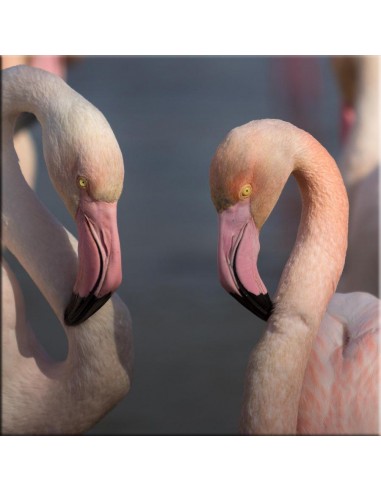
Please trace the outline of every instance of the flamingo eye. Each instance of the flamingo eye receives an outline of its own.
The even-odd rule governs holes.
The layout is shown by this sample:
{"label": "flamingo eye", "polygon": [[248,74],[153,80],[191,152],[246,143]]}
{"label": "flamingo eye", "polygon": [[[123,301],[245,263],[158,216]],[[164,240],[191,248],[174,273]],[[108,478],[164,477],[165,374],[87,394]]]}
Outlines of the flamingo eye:
{"label": "flamingo eye", "polygon": [[79,188],[83,189],[87,188],[88,183],[87,179],[81,176],[80,175],[77,179],[77,183],[79,187]]}
{"label": "flamingo eye", "polygon": [[240,191],[240,199],[244,199],[250,196],[252,192],[252,186],[249,184],[247,184],[243,186]]}

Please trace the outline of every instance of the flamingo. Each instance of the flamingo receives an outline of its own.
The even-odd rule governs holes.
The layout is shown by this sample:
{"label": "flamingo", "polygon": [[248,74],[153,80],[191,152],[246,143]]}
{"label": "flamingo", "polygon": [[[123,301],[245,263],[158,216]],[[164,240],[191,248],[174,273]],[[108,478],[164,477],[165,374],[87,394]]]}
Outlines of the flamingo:
{"label": "flamingo", "polygon": [[358,71],[356,67],[356,57],[348,56],[336,56],[331,58],[331,65],[340,91],[341,99],[341,122],[340,135],[342,141],[346,141],[349,133],[355,121],[355,108],[354,110],[358,81]]}
{"label": "flamingo", "polygon": [[[65,362],[55,362],[44,352],[26,318],[22,293],[15,277],[6,262],[2,261],[2,334],[3,340],[2,361],[2,433],[7,434],[77,434],[89,429],[126,395],[130,387],[132,364],[132,336],[130,315],[127,307],[116,294],[109,299],[121,282],[121,258],[117,224],[117,202],[122,190],[124,173],[123,158],[113,132],[102,114],[57,76],[36,68],[17,66],[2,71],[2,140],[3,184],[2,231],[3,245],[16,257],[45,297],[64,329],[68,340],[68,353]],[[79,235],[79,242],[64,228],[40,202],[22,175],[13,144],[13,129],[18,116],[23,110],[35,114],[42,127],[44,156],[51,180],[77,224]]]}
{"label": "flamingo", "polygon": [[[22,173],[30,187],[34,189],[36,184],[37,176],[37,154],[35,144],[29,129],[30,118],[23,115],[24,117],[16,123],[13,138],[15,147]],[[6,55],[1,57],[1,67],[2,69],[21,64],[25,64],[29,61],[27,56],[8,56]]]}
{"label": "flamingo", "polygon": [[[16,122],[14,134],[14,145],[18,156],[21,169],[24,176],[29,185],[34,188],[36,184],[37,172],[37,154],[34,141],[29,130],[29,124],[34,121],[27,118],[25,118]],[[67,65],[75,60],[77,57],[63,56],[31,56],[21,55],[13,56],[5,55],[1,57],[1,66],[3,69],[18,65],[28,65],[46,70],[59,76],[65,80],[67,72]]]}
{"label": "flamingo", "polygon": [[349,236],[347,257],[342,278],[338,288],[346,293],[355,290],[362,290],[379,296],[379,166],[380,162],[379,149],[379,125],[378,102],[379,91],[378,72],[378,56],[363,56],[361,57],[334,57],[333,65],[341,91],[343,101],[342,114],[342,133],[344,145],[338,161],[347,188],[350,206],[349,223]]}
{"label": "flamingo", "polygon": [[34,142],[29,129],[25,127],[20,127],[14,137],[14,146],[18,157],[21,170],[29,186],[33,189],[35,188],[37,179],[37,154]]}
{"label": "flamingo", "polygon": [[[231,131],[217,149],[211,164],[210,176],[211,196],[219,216],[218,265],[221,285],[242,304],[268,323],[262,338],[251,353],[247,370],[241,421],[241,432],[251,434],[375,434],[379,432],[379,409],[378,392],[380,356],[378,351],[379,315],[380,300],[368,293],[334,294],[343,267],[347,243],[348,201],[342,178],[333,158],[311,135],[287,122],[269,119],[253,121]],[[275,205],[290,174],[296,178],[302,197],[302,212],[296,242],[281,277],[273,304],[258,272],[259,232]]]}

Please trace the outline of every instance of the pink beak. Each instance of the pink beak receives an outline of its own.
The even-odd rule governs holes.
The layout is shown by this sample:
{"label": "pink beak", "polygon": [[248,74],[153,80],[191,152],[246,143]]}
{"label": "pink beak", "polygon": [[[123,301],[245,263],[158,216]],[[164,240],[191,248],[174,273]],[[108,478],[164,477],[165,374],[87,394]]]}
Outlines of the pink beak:
{"label": "pink beak", "polygon": [[354,124],[356,119],[356,115],[355,110],[351,105],[347,104],[343,104],[342,106],[341,115],[341,138],[343,143],[345,143],[352,128]]}
{"label": "pink beak", "polygon": [[267,320],[272,312],[272,304],[266,288],[259,275],[257,267],[257,261],[260,248],[258,230],[251,215],[249,199],[238,203],[219,213],[219,229],[218,262],[220,281],[225,290],[251,311],[262,319]]}
{"label": "pink beak", "polygon": [[116,290],[122,281],[120,244],[117,226],[117,202],[110,203],[97,201],[92,201],[87,197],[82,197],[80,201],[76,217],[79,238],[78,249],[78,272],[71,299],[65,311],[65,323],[69,325],[75,325],[83,322],[103,306],[111,296],[112,292]]}

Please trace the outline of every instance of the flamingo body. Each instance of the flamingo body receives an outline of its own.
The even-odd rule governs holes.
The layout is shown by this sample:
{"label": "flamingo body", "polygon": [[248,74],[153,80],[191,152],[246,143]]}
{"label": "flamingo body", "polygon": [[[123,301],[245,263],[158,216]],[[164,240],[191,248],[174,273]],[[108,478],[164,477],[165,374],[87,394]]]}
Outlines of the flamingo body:
{"label": "flamingo body", "polygon": [[376,433],[379,428],[379,417],[375,410],[379,405],[379,393],[378,389],[379,377],[379,300],[370,294],[357,292],[346,294],[335,294],[329,304],[316,337],[314,341],[304,377],[298,413],[297,433],[310,435],[323,434],[332,435],[336,434],[365,435]]}

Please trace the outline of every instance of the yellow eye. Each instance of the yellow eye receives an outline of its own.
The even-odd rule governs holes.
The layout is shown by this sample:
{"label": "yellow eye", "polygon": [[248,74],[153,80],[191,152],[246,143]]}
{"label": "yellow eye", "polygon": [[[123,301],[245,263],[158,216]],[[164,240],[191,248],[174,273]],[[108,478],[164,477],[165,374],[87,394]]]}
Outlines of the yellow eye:
{"label": "yellow eye", "polygon": [[85,189],[86,188],[88,183],[86,178],[82,177],[78,177],[77,182],[79,187],[83,189]]}
{"label": "yellow eye", "polygon": [[250,196],[252,192],[252,186],[249,184],[247,184],[243,186],[240,191],[240,198],[243,199],[244,199]]}

